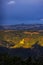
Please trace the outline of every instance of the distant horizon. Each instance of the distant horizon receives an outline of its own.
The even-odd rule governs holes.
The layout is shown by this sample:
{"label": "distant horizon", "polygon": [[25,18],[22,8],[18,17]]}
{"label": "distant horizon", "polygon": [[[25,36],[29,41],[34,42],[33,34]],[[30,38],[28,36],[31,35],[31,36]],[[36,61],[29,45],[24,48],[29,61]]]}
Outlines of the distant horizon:
{"label": "distant horizon", "polygon": [[13,25],[24,24],[43,24],[43,21],[39,20],[35,20],[37,21],[33,20],[33,21],[31,20],[29,21],[17,21],[13,22],[15,21],[11,22],[13,21],[9,22],[10,21],[6,22],[8,21],[4,22],[1,22],[0,25]]}

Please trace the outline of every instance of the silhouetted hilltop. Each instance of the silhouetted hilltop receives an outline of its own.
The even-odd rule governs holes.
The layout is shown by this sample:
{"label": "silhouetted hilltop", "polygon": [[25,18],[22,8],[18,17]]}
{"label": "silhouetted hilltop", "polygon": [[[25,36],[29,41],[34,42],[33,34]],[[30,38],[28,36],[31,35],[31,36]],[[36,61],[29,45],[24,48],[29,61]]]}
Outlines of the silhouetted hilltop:
{"label": "silhouetted hilltop", "polygon": [[37,43],[40,43],[38,41],[31,47],[33,47],[31,51],[32,51],[32,55],[36,57],[41,56],[43,55],[43,46],[41,46]]}
{"label": "silhouetted hilltop", "polygon": [[26,58],[30,56],[35,57],[39,57],[40,55],[43,56],[43,47],[41,47],[37,42],[31,47],[33,48],[21,48],[23,47],[19,48],[12,48],[0,47],[0,53],[8,53],[9,55],[23,57],[21,58]]}

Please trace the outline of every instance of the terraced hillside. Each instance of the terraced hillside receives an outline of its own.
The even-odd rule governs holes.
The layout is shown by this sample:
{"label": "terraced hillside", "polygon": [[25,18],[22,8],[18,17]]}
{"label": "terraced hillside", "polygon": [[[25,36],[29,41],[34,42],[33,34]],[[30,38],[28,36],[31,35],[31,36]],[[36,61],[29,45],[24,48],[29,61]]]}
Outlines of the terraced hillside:
{"label": "terraced hillside", "polygon": [[43,30],[35,31],[23,30],[25,31],[21,30],[0,30],[0,46],[3,46],[9,48],[21,48],[19,47],[27,48],[31,48],[33,44],[34,45],[38,40],[39,43],[37,44],[41,44],[39,45],[43,46]]}

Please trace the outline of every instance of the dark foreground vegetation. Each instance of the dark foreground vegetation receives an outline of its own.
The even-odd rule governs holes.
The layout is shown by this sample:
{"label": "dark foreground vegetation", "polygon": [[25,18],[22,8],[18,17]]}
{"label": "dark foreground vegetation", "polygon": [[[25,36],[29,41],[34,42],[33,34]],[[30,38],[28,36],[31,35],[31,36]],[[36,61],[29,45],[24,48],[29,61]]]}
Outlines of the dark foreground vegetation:
{"label": "dark foreground vegetation", "polygon": [[30,57],[23,59],[19,57],[15,56],[12,56],[14,57],[7,55],[9,54],[0,54],[0,65],[43,65],[43,56],[35,57],[37,58],[30,56],[32,57]]}
{"label": "dark foreground vegetation", "polygon": [[[19,49],[12,49],[12,51],[11,51],[11,49],[10,50],[6,48],[3,47],[0,47],[0,65],[43,65],[43,47],[38,44],[38,41],[33,45],[33,48],[30,48],[30,49],[23,49],[23,48],[19,48]],[[8,53],[7,50],[9,50]],[[12,53],[14,54],[12,55]],[[20,56],[20,55],[22,55]],[[13,51],[13,52],[12,51]],[[16,51],[16,52],[15,52]],[[29,51],[30,51],[30,52]],[[24,58],[23,58],[24,57]]]}

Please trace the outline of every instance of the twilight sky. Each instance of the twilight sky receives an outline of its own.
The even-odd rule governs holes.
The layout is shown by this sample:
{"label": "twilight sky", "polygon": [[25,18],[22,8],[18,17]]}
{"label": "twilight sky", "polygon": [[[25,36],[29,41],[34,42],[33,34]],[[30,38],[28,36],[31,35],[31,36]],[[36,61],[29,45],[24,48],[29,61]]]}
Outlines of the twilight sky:
{"label": "twilight sky", "polygon": [[0,0],[0,6],[1,4],[0,9],[0,24],[15,24],[26,23],[24,24],[28,23],[26,24],[32,24],[32,23],[36,24],[40,23],[43,24],[43,0]]}

